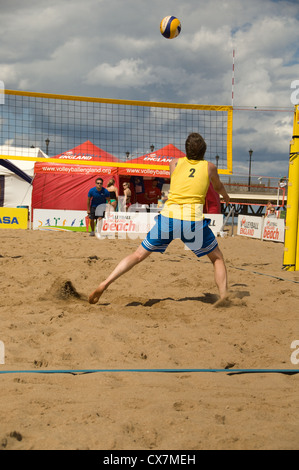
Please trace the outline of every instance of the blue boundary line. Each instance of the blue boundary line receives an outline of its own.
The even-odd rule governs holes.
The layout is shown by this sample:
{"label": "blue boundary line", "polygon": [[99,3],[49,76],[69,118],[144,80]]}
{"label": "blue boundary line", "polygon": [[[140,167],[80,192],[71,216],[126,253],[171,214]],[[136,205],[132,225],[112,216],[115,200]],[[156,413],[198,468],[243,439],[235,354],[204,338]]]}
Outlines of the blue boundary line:
{"label": "blue boundary line", "polygon": [[134,373],[224,373],[231,374],[262,373],[270,373],[295,374],[299,374],[299,369],[235,369],[230,369],[58,369],[54,370],[48,369],[34,370],[0,370],[0,374],[28,374],[32,373],[43,374],[72,374],[74,375],[79,374],[102,373],[123,373],[121,372],[129,373],[127,372]]}

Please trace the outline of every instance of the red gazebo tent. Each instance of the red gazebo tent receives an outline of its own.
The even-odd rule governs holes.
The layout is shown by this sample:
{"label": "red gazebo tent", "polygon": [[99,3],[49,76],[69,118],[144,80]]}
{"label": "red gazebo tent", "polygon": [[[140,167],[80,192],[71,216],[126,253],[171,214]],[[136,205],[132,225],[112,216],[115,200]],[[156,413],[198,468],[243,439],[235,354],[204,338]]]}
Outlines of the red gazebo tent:
{"label": "red gazebo tent", "polygon": [[[125,166],[118,169],[119,175],[128,176],[159,177],[170,178],[169,165],[170,161],[174,158],[180,158],[186,155],[172,144],[168,144],[168,145],[156,151],[127,161],[130,167]],[[165,170],[156,170],[145,168],[140,168],[139,165],[154,165],[165,166]],[[135,165],[137,166],[131,169],[131,165]]]}
{"label": "red gazebo tent", "polygon": [[[35,177],[33,182],[32,209],[87,210],[87,196],[89,189],[95,185],[95,180],[98,176],[103,178],[104,188],[113,176],[117,185],[119,181],[117,167],[107,166],[102,166],[80,165],[63,163],[47,163],[35,162]],[[93,161],[102,162],[118,162],[118,159],[93,144],[89,140],[68,151],[51,158],[66,160],[75,160],[81,163]]]}
{"label": "red gazebo tent", "polygon": [[[32,198],[32,209],[80,210],[87,210],[87,196],[89,189],[95,185],[95,180],[99,175],[103,180],[104,188],[112,177],[122,194],[122,181],[132,182],[133,177],[142,177],[145,191],[149,188],[154,178],[162,178],[167,185],[170,179],[169,164],[173,158],[181,158],[186,155],[171,143],[156,151],[128,161],[129,166],[125,165],[111,154],[96,146],[89,140],[72,149],[53,157],[64,162],[59,163],[41,162],[35,162]],[[210,187],[206,199],[209,213],[220,213],[220,205],[218,195]],[[101,166],[87,165],[82,165],[83,161],[90,162],[102,162]],[[154,169],[148,168],[149,164],[165,167],[165,169]],[[65,163],[65,160],[78,161],[80,165]],[[134,185],[131,185],[133,203],[135,198]],[[105,166],[105,162],[117,164],[114,166]]]}
{"label": "red gazebo tent", "polygon": [[[138,202],[142,204],[147,204],[145,194],[152,184],[153,179],[157,178],[161,178],[165,179],[165,184],[169,183],[170,176],[169,165],[170,161],[174,158],[180,158],[186,155],[172,144],[169,144],[158,150],[127,161],[128,166],[123,166],[119,167],[118,172],[120,176],[120,190],[122,190],[122,182],[125,181],[131,182],[132,199],[135,203],[137,200],[135,193],[134,181],[138,178],[142,178],[143,181],[144,193],[139,195],[138,198]],[[156,169],[148,168],[149,165],[156,165],[164,167],[166,169]]]}
{"label": "red gazebo tent", "polygon": [[[122,167],[117,170],[120,176],[120,183],[124,180],[130,181],[131,177],[145,177],[144,184],[145,193],[153,178],[165,178],[167,183],[170,178],[169,164],[172,159],[185,157],[185,153],[184,153],[172,144],[169,144],[164,147],[156,151],[128,161],[127,163],[134,164],[137,166],[133,168],[129,167]],[[210,184],[206,198],[206,202],[204,210],[207,213],[221,213],[221,209],[219,196]],[[139,165],[154,165],[165,166],[165,169],[158,170],[146,168],[140,168]],[[134,185],[131,185],[131,189],[133,194],[133,200],[135,196],[134,189]],[[139,198],[141,203],[146,203],[146,199]]]}

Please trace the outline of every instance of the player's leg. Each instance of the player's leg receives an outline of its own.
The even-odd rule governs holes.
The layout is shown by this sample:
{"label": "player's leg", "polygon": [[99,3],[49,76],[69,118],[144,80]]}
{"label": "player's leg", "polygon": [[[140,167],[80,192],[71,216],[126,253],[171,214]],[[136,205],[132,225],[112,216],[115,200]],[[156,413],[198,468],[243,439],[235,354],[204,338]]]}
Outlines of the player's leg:
{"label": "player's leg", "polygon": [[227,295],[227,272],[225,264],[222,253],[218,246],[214,250],[207,254],[213,265],[214,269],[214,275],[216,284],[220,295],[220,299],[224,299]]}
{"label": "player's leg", "polygon": [[102,228],[103,220],[105,217],[105,212],[107,205],[105,204],[101,204],[96,207],[95,212],[94,218],[96,219],[96,235],[98,239],[101,239],[101,232]]}
{"label": "player's leg", "polygon": [[92,207],[90,209],[89,219],[90,217],[90,225],[91,229],[90,236],[95,236],[95,226],[96,222],[95,209],[96,208]]}
{"label": "player's leg", "polygon": [[95,219],[90,219],[90,223],[91,231],[93,234],[95,230]]}
{"label": "player's leg", "polygon": [[191,235],[196,236],[193,242],[187,241],[186,244],[199,258],[203,256],[207,255],[213,264],[215,281],[220,295],[221,300],[226,298],[227,294],[227,273],[225,264],[221,250],[220,250],[215,236],[209,226],[210,220],[205,218],[202,222],[195,222],[194,225],[189,226],[187,222],[184,222],[184,236],[188,235],[192,239]]}
{"label": "player's leg", "polygon": [[103,217],[97,217],[96,224],[96,237],[99,239],[103,238],[101,237],[101,233],[103,222]]}
{"label": "player's leg", "polygon": [[89,297],[89,303],[93,304],[97,303],[103,293],[108,287],[114,281],[134,267],[134,266],[142,261],[148,257],[152,252],[147,250],[140,245],[135,252],[129,255],[122,260],[116,267],[113,271],[107,278],[106,280],[101,283],[98,287]]}

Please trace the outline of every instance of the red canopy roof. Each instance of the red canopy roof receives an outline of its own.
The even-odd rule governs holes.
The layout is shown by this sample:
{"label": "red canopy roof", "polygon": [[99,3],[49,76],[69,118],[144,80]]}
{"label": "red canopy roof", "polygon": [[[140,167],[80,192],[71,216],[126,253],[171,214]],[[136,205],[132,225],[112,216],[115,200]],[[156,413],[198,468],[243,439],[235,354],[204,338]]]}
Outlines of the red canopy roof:
{"label": "red canopy roof", "polygon": [[151,164],[164,165],[168,166],[170,161],[174,158],[180,158],[186,155],[172,144],[169,144],[157,151],[142,156],[132,160],[129,160],[128,163]]}
{"label": "red canopy roof", "polygon": [[[156,151],[125,162],[119,160],[112,155],[96,146],[91,141],[87,141],[70,150],[55,156],[51,158],[64,160],[62,163],[40,162],[35,162],[35,173],[45,173],[54,172],[62,174],[63,173],[81,174],[104,173],[112,175],[116,174],[130,176],[166,177],[164,178],[170,178],[169,165],[170,161],[174,158],[180,158],[186,155],[171,143]],[[82,165],[85,160],[85,162],[94,161],[103,162],[103,166],[98,167],[94,166]],[[150,166],[156,165],[165,167],[165,169],[138,168],[139,165]],[[105,168],[105,163],[110,162],[120,164],[116,167],[109,167]],[[65,160],[77,160],[81,165],[77,165],[72,162],[69,166]]]}
{"label": "red canopy roof", "polygon": [[[104,180],[104,187],[112,177],[118,182],[117,167],[105,166],[109,162],[118,162],[116,158],[88,141],[68,151],[58,155],[52,158],[64,160],[77,160],[79,164],[74,163],[70,164],[61,161],[61,163],[43,162],[35,162],[35,177],[33,185],[32,208],[76,210],[86,210],[87,196],[89,188],[94,187],[95,176],[100,176]],[[84,165],[84,162],[98,161],[101,166],[93,165]]]}
{"label": "red canopy roof", "polygon": [[112,155],[98,147],[88,140],[85,142],[70,150],[56,156],[54,156],[51,158],[66,159],[82,161],[90,161],[92,160],[97,161],[116,162],[119,160]]}
{"label": "red canopy roof", "polygon": [[165,170],[142,169],[138,168],[120,167],[117,172],[122,175],[143,176],[169,177],[169,164],[173,158],[180,158],[185,157],[185,154],[172,144],[169,144],[164,147],[160,149],[155,152],[150,153],[128,161],[127,162],[131,166],[132,164],[141,165],[154,165],[165,166]]}
{"label": "red canopy roof", "polygon": [[[91,141],[87,141],[74,148],[58,155],[51,157],[51,158],[59,160],[65,160],[60,163],[44,162],[35,162],[35,173],[53,173],[79,175],[104,174],[109,175],[113,175],[117,174],[117,167],[109,166],[105,167],[105,163],[112,162],[114,163],[119,161],[117,158],[96,146]],[[97,161],[104,164],[99,166],[95,165],[82,165],[83,162]],[[68,164],[66,160],[78,161],[79,165],[72,163]]]}

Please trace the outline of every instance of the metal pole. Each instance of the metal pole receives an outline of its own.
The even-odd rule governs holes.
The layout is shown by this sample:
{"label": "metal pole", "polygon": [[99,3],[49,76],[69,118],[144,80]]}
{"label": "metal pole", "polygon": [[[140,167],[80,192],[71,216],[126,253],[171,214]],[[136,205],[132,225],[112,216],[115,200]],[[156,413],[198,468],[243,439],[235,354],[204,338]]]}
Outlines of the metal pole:
{"label": "metal pole", "polygon": [[232,238],[234,235],[234,219],[235,209],[233,206],[232,216],[232,220],[231,233]]}
{"label": "metal pole", "polygon": [[48,137],[45,141],[46,145],[46,153],[48,156],[48,153],[49,145],[50,141]]}
{"label": "metal pole", "polygon": [[249,171],[248,186],[248,191],[252,190],[250,189],[251,183],[251,160],[253,151],[251,148],[249,151]]}

